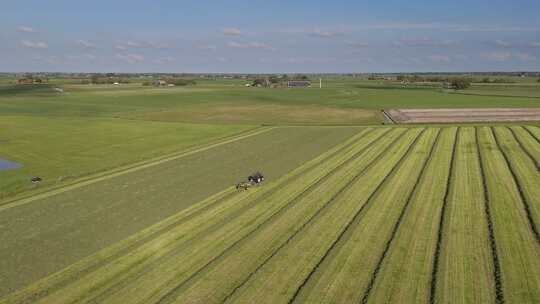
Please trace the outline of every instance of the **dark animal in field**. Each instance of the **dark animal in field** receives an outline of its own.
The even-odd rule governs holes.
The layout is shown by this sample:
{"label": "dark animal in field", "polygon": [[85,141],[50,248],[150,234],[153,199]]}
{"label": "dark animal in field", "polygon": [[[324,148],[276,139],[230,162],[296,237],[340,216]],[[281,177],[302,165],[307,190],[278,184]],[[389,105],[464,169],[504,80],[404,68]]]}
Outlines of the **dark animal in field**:
{"label": "dark animal in field", "polygon": [[42,181],[42,178],[37,176],[33,177],[31,179],[32,184],[33,183],[38,183]]}

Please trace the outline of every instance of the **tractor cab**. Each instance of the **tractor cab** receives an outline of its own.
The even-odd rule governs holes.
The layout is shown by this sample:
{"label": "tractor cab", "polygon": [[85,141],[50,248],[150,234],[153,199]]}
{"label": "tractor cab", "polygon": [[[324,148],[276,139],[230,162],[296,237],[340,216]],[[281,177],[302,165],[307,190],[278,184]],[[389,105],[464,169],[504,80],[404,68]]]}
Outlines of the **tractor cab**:
{"label": "tractor cab", "polygon": [[259,184],[263,182],[264,181],[264,177],[262,173],[258,172],[256,172],[248,177],[248,181],[253,184]]}

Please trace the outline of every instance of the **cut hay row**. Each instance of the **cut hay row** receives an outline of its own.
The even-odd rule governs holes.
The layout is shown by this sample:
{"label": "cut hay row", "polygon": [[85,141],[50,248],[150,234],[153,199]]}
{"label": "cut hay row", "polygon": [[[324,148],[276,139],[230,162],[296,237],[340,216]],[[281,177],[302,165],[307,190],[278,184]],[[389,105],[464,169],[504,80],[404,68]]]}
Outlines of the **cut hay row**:
{"label": "cut hay row", "polygon": [[0,300],[0,304],[23,303],[140,303],[183,304],[246,303],[540,303],[540,242],[538,236],[540,213],[540,173],[537,162],[540,156],[539,127],[506,127],[394,128],[366,128],[351,138],[283,176],[247,191],[236,191],[231,187],[204,200],[128,238]]}
{"label": "cut hay row", "polygon": [[510,131],[513,137],[517,142],[523,152],[527,154],[527,155],[534,163],[536,170],[540,172],[540,145],[532,138],[520,127],[508,127],[507,129]]}
{"label": "cut hay row", "polygon": [[460,128],[455,157],[449,196],[446,203],[446,208],[442,230],[442,241],[435,288],[435,303],[495,303],[495,293],[494,264],[489,240],[488,219],[485,214],[484,197],[484,191],[474,132],[474,128]]}
{"label": "cut hay row", "polygon": [[[248,239],[254,234],[271,224],[276,220],[302,202],[307,197],[313,197],[313,192],[319,188],[319,185],[325,183],[327,179],[335,175],[337,169],[342,171],[343,162],[321,180],[312,186],[310,192],[304,192],[303,195],[296,198],[254,229],[232,243],[228,243],[228,247],[223,250],[219,251],[203,248],[199,250],[195,249],[199,254],[186,259],[185,263],[181,263],[184,256],[177,257],[144,274],[144,278],[141,278],[141,282],[131,282],[130,285],[105,300],[112,303],[126,298],[135,299],[133,302],[141,303],[156,302],[160,303],[167,302],[174,299],[176,294],[185,289],[193,279],[201,275],[204,271],[207,268],[232,252]],[[388,130],[378,130],[373,133],[368,145],[365,146],[347,159],[347,166],[353,165],[359,156],[374,143],[383,137],[383,141],[388,141],[384,136]],[[208,239],[199,241],[210,246],[217,241],[229,241],[228,236],[223,236],[222,240]],[[208,256],[204,263],[200,261],[196,264],[191,263],[195,260],[202,257]],[[284,238],[286,235],[273,233],[278,237]],[[293,187],[296,185],[292,184],[285,187]],[[330,194],[334,191],[338,189],[331,189]],[[151,284],[146,283],[145,280],[149,280]],[[147,288],[150,284],[154,288]],[[139,288],[143,286],[146,288]]]}
{"label": "cut hay row", "polygon": [[[106,273],[113,273],[114,268],[128,269],[132,266],[129,262],[137,264],[138,260],[145,261],[165,249],[167,244],[192,239],[192,235],[220,222],[219,219],[226,220],[233,212],[251,205],[260,197],[270,192],[277,192],[285,183],[302,176],[302,180],[312,181],[305,173],[314,169],[320,175],[331,169],[330,167],[339,165],[341,159],[352,153],[350,150],[365,143],[370,137],[362,138],[370,130],[365,130],[353,138],[327,152],[288,174],[278,181],[265,187],[252,192],[236,194],[234,199],[229,200],[201,216],[196,217],[185,223],[184,219],[191,219],[195,213],[210,204],[214,204],[215,200],[221,199],[220,195],[208,199],[139,233],[123,242],[108,248],[67,268],[63,271],[53,275],[32,285],[25,289],[6,298],[5,303],[29,303],[54,292],[56,290],[76,281],[98,281],[107,277],[100,274],[94,274],[95,268],[102,270],[107,269]],[[159,231],[172,226],[174,228],[151,242],[146,243],[121,259],[112,259],[128,248]],[[113,266],[101,267],[111,261],[115,262]],[[327,165],[319,166],[323,160]],[[234,191],[231,189],[226,191],[228,193]],[[182,222],[181,226],[176,224]],[[92,279],[91,275],[97,279]]]}
{"label": "cut hay row", "polygon": [[524,126],[524,129],[540,144],[540,129],[539,127],[529,126]]}
{"label": "cut hay row", "polygon": [[406,136],[401,132],[388,135],[388,140],[370,149],[356,161],[323,184],[318,187],[311,196],[307,196],[285,214],[273,223],[253,236],[250,240],[238,248],[230,255],[226,257],[198,279],[196,283],[177,295],[177,301],[184,303],[220,303],[225,300],[237,289],[250,279],[258,269],[264,269],[266,262],[272,259],[280,249],[291,243],[296,243],[296,235],[316,220],[329,209],[339,203],[339,198],[345,195],[365,170],[378,163],[380,158],[395,152],[395,143],[398,137]]}
{"label": "cut hay row", "polygon": [[422,167],[409,195],[408,195],[404,205],[400,214],[392,230],[392,231],[379,260],[371,277],[371,279],[365,291],[361,302],[365,304],[368,302],[371,292],[381,270],[382,266],[395,239],[395,237],[402,224],[403,219],[405,215],[409,211],[409,207],[413,198],[416,194],[419,189],[419,185],[421,184],[421,180],[425,178],[426,170],[428,166],[433,160],[435,148],[439,145],[441,136],[441,131],[437,129],[437,135],[433,143],[429,149],[429,153]]}
{"label": "cut hay row", "polygon": [[[439,273],[440,262],[443,234],[446,221],[446,212],[448,208],[450,193],[453,182],[456,164],[457,155],[456,154],[459,142],[460,128],[457,128],[457,131],[455,131],[451,149],[446,149],[452,151],[448,163],[448,171],[443,170],[442,172],[447,172],[446,176],[440,177],[442,180],[436,181],[432,180],[432,184],[427,188],[428,194],[419,197],[428,198],[429,200],[429,193],[437,193],[432,191],[432,187],[437,187],[438,183],[443,184],[443,180],[446,180],[445,185],[444,195],[441,202],[442,206],[438,216],[439,220],[437,231],[436,243],[432,261],[429,294],[429,303],[434,304],[436,297],[438,273]],[[419,295],[412,299],[414,302],[425,301],[427,298],[423,296],[422,289],[419,290]],[[436,202],[440,200],[435,197],[431,197],[431,200]],[[419,259],[421,261],[429,259],[429,254],[427,258],[423,257]],[[431,205],[427,199],[426,204]]]}
{"label": "cut hay row", "polygon": [[379,271],[371,292],[368,303],[428,303],[430,288],[430,278],[437,239],[438,221],[442,212],[444,195],[450,169],[450,165],[455,145],[456,128],[446,128],[441,130],[439,142],[434,146],[432,158],[426,168],[422,178],[418,180],[418,187],[413,196],[407,211]]}
{"label": "cut hay row", "polygon": [[503,156],[497,147],[495,140],[489,128],[484,127],[477,130],[478,142],[488,194],[487,202],[491,215],[493,235],[497,245],[496,250],[500,264],[500,282],[504,295],[503,299],[511,303],[539,303],[540,297],[540,247],[530,227],[527,214],[516,184]]}
{"label": "cut hay row", "polygon": [[[411,191],[418,177],[419,172],[427,159],[430,150],[437,134],[437,129],[430,129],[422,132],[407,149],[394,157],[399,157],[398,162],[391,168],[385,169],[388,173],[383,180],[377,180],[378,184],[374,191],[365,193],[359,184],[359,193],[349,199],[348,204],[362,204],[361,208],[350,221],[306,278],[295,293],[292,299],[296,303],[325,303],[329,302],[344,303],[353,303],[360,302],[376,268],[385,247],[391,236],[393,225],[398,219],[407,197]],[[303,249],[308,250],[310,244],[306,239]],[[314,229],[312,234],[316,235],[322,229]],[[298,279],[285,281],[291,284]],[[382,173],[377,170],[373,175]],[[298,252],[302,251],[300,247]]]}
{"label": "cut hay row", "polygon": [[502,154],[504,158],[518,190],[522,202],[523,202],[529,223],[537,241],[540,246],[540,237],[538,229],[538,223],[540,223],[540,187],[537,186],[540,179],[540,172],[534,168],[534,163],[530,157],[521,149],[519,144],[515,141],[512,135],[507,129],[499,128],[495,131],[494,128],[490,128],[493,137],[497,147]]}

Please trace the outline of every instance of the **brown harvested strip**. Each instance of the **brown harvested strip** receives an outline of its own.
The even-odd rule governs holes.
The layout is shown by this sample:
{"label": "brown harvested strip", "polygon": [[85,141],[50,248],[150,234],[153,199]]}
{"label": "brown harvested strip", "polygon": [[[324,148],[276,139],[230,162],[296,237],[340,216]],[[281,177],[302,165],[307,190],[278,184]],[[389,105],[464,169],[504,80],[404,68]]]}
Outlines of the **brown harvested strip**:
{"label": "brown harvested strip", "polygon": [[494,239],[496,239],[498,259],[500,263],[500,272],[502,288],[504,299],[510,303],[539,303],[540,297],[540,247],[530,226],[528,218],[516,184],[501,152],[497,147],[495,140],[489,128],[478,128],[478,136],[484,175],[488,192],[488,205],[490,209]]}
{"label": "brown harvested strip", "polygon": [[490,128],[493,137],[497,147],[502,154],[513,178],[513,180],[516,185],[525,209],[529,223],[538,243],[540,244],[540,237],[538,229],[538,224],[540,220],[540,175],[537,170],[532,169],[532,163],[525,153],[521,153],[520,146],[511,140],[511,134],[498,134],[506,130],[498,127],[496,132],[493,128]]}
{"label": "brown harvested strip", "polygon": [[396,223],[391,233],[391,235],[386,245],[374,271],[373,272],[371,279],[364,293],[361,303],[367,304],[373,287],[387,255],[391,245],[394,240],[396,235],[410,204],[418,190],[422,179],[425,177],[425,173],[428,166],[433,160],[435,148],[439,145],[441,135],[441,131],[439,129],[436,138],[423,165],[411,191],[404,205]]}
{"label": "brown harvested strip", "polygon": [[269,226],[259,232],[229,255],[222,260],[206,273],[199,278],[189,288],[161,303],[168,303],[176,298],[180,303],[218,303],[224,301],[236,290],[269,261],[282,248],[288,244],[300,232],[330,206],[337,204],[336,199],[349,189],[363,173],[377,163],[379,159],[393,150],[394,137],[388,143],[374,147],[344,171],[339,172],[327,183],[320,185],[311,196],[307,196],[293,208]]}
{"label": "brown harvested strip", "polygon": [[527,154],[532,161],[533,161],[537,171],[540,171],[540,144],[536,144],[527,134],[523,134],[523,129],[521,126],[518,130],[513,127],[508,127],[508,129],[512,134],[514,138],[518,143],[523,152]]}
{"label": "brown harvested strip", "polygon": [[450,192],[446,203],[446,207],[442,229],[442,240],[436,276],[435,303],[494,303],[496,298],[493,259],[489,238],[488,219],[485,212],[484,191],[475,138],[474,128],[460,128],[460,133],[456,145],[456,149],[452,179],[450,185]]}

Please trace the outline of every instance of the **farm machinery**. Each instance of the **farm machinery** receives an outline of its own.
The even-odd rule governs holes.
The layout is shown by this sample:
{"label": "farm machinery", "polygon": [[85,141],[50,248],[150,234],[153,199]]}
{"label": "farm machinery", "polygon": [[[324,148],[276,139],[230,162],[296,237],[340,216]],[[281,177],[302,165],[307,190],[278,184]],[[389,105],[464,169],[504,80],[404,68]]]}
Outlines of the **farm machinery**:
{"label": "farm machinery", "polygon": [[236,189],[239,190],[247,190],[252,187],[255,186],[260,185],[264,180],[265,179],[263,174],[259,172],[258,172],[251,174],[247,179],[247,181],[241,182],[236,185]]}

